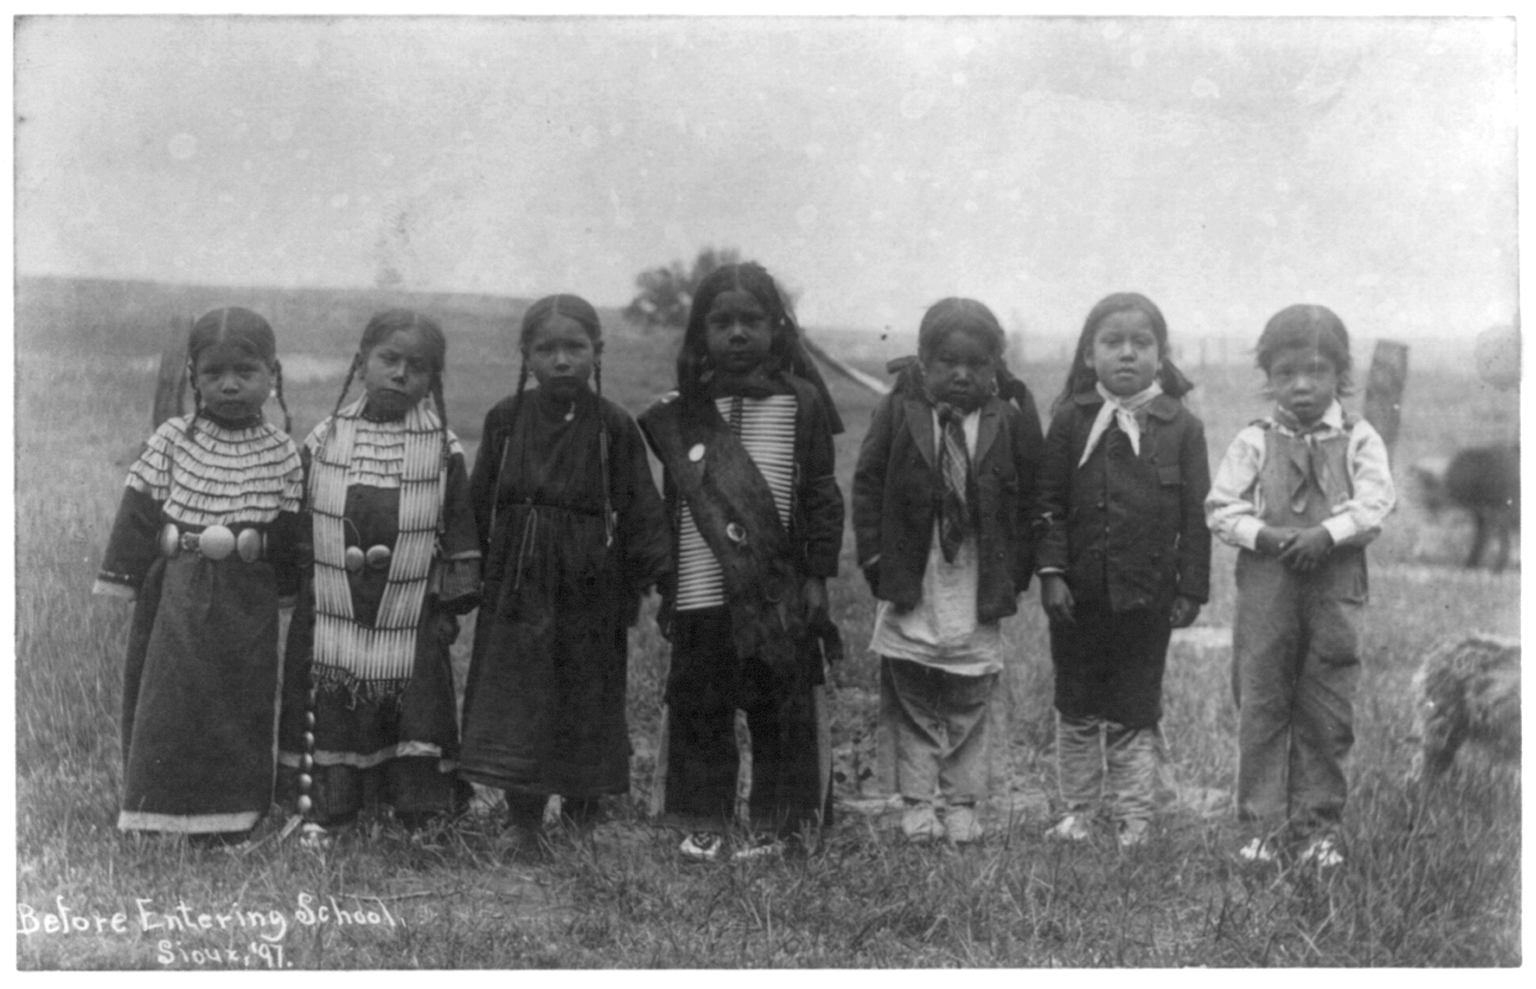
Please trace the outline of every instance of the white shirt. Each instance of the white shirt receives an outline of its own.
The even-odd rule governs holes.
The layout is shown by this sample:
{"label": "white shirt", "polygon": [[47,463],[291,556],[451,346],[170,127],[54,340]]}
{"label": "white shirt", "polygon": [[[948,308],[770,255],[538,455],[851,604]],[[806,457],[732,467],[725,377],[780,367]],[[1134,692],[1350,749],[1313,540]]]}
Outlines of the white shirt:
{"label": "white shirt", "polygon": [[[912,609],[902,613],[890,602],[880,601],[869,649],[879,655],[908,660],[961,675],[978,676],[1003,670],[1001,629],[998,622],[982,624],[977,619],[979,560],[976,533],[968,532],[951,564],[944,559],[939,533],[939,520],[935,518],[919,601]],[[979,410],[967,414],[961,423],[969,456],[975,457],[980,418]],[[942,426],[935,411],[933,417],[935,442],[942,442]]]}
{"label": "white shirt", "polygon": [[[1258,533],[1265,527],[1263,517],[1265,507],[1258,479],[1265,463],[1267,447],[1264,436],[1267,427],[1291,436],[1298,435],[1270,416],[1270,426],[1250,425],[1238,433],[1219,465],[1205,504],[1207,522],[1212,532],[1227,543],[1244,549],[1256,550]],[[1385,445],[1375,428],[1361,418],[1348,433],[1347,462],[1353,496],[1332,508],[1330,516],[1320,524],[1332,535],[1335,544],[1365,545],[1379,535],[1382,523],[1395,507],[1396,495]],[[1325,428],[1316,434],[1320,440],[1344,434],[1343,408],[1336,400],[1326,411],[1321,420]]]}

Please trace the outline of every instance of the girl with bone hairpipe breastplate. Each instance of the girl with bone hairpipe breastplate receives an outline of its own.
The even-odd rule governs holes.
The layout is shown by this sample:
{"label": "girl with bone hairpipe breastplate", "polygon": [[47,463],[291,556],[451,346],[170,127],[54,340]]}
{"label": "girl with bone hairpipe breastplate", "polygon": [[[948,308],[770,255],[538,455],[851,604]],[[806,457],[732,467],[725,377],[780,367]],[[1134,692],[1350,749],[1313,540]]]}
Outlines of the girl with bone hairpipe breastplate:
{"label": "girl with bone hairpipe breastplate", "polygon": [[[458,737],[448,648],[458,634],[456,617],[478,604],[479,558],[462,451],[446,424],[441,379],[446,347],[438,324],[415,312],[394,309],[371,320],[335,413],[316,428],[305,443],[306,503],[313,538],[314,572],[290,631],[282,728],[282,759],[298,809],[311,819],[306,831],[318,841],[324,828],[347,824],[366,806],[385,802],[408,828],[461,807],[467,791],[455,779]],[[346,389],[356,375],[363,379],[365,396],[345,405]]]}

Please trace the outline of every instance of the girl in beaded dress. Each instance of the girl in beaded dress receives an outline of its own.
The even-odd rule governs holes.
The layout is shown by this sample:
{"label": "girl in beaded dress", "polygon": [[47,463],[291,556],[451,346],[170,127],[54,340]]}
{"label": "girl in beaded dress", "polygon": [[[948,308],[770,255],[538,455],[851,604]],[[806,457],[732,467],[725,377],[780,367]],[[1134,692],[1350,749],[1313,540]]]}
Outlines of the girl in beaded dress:
{"label": "girl in beaded dress", "polygon": [[[470,487],[486,561],[485,590],[465,696],[462,777],[504,791],[516,839],[530,852],[550,795],[560,794],[563,816],[577,825],[592,823],[601,796],[628,792],[630,746],[626,718],[627,629],[636,620],[640,596],[670,570],[670,533],[638,428],[629,414],[601,396],[601,326],[594,307],[574,295],[556,295],[539,300],[524,314],[520,338],[523,363],[516,394],[494,406],[487,416]],[[538,388],[525,389],[531,372]]]}
{"label": "girl in beaded dress", "polygon": [[222,308],[195,322],[187,349],[195,406],[192,417],[171,417],[156,429],[131,469],[94,591],[135,601],[125,673],[122,730],[124,772],[119,829],[185,834],[207,844],[239,840],[255,826],[271,805],[275,772],[279,598],[294,595],[300,575],[296,560],[301,472],[299,456],[286,432],[265,421],[261,409],[274,387],[282,405],[281,373],[273,331],[262,317],[244,308]]}
{"label": "girl in beaded dress", "polygon": [[[458,736],[449,647],[457,635],[457,617],[478,605],[480,554],[469,504],[463,452],[447,424],[441,383],[447,344],[435,321],[410,310],[390,310],[369,321],[334,413],[315,428],[303,445],[305,509],[313,546],[313,572],[300,599],[288,638],[281,730],[282,764],[292,775],[309,837],[322,840],[325,829],[349,823],[368,805],[389,804],[407,829],[463,808],[467,790],[455,778]],[[344,405],[352,380],[362,378],[364,397]]]}

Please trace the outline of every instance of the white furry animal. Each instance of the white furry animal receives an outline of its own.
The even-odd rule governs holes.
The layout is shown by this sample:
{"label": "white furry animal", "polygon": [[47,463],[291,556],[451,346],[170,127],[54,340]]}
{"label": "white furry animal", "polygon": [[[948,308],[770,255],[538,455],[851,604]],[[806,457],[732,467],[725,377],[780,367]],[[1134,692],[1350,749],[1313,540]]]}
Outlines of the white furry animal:
{"label": "white furry animal", "polygon": [[1415,757],[1411,778],[1434,780],[1450,768],[1462,743],[1473,742],[1499,760],[1518,764],[1521,756],[1520,641],[1481,633],[1439,641],[1424,656],[1413,683],[1419,700],[1417,733],[1423,747]]}

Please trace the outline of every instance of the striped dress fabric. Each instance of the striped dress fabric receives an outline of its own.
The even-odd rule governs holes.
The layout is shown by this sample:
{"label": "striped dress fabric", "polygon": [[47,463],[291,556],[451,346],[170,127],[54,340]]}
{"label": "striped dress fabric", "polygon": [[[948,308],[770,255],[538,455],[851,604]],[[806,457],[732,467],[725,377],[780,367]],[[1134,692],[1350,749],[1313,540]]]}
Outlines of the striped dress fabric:
{"label": "striped dress fabric", "polygon": [[[794,458],[797,403],[793,393],[756,399],[733,395],[715,399],[717,410],[739,439],[771,490],[781,523],[787,530],[790,524],[795,468]],[[698,530],[685,500],[679,499],[679,542],[676,610],[685,611],[723,606],[725,602],[722,571],[712,551]]]}
{"label": "striped dress fabric", "polygon": [[[374,422],[361,416],[366,396],[320,424],[305,442],[312,458],[309,494],[313,520],[316,611],[314,650],[316,674],[356,682],[402,685],[410,677],[415,657],[417,627],[437,544],[446,479],[441,422],[425,400],[397,421]],[[351,589],[345,564],[345,511],[347,488],[353,483],[400,489],[398,532],[388,570],[389,582],[372,627],[361,626],[354,618]]]}
{"label": "striped dress fabric", "polygon": [[298,512],[302,493],[302,468],[298,453],[289,437],[274,425],[263,421],[246,428],[230,429],[200,417],[189,437],[185,417],[172,417],[158,427],[131,468],[125,484],[159,502],[168,518],[188,527],[270,523],[281,512]]}

